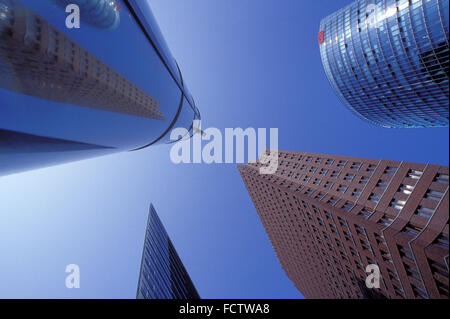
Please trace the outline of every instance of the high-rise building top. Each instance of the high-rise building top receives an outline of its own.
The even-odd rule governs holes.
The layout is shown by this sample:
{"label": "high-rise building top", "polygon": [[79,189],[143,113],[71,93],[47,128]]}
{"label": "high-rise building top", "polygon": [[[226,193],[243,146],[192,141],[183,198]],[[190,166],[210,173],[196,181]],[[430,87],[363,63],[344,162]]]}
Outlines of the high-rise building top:
{"label": "high-rise building top", "polygon": [[190,278],[171,241],[153,206],[151,204],[148,219],[143,252],[137,294],[137,299],[200,299],[196,289]]}
{"label": "high-rise building top", "polygon": [[0,87],[9,90],[56,102],[89,107],[114,112],[144,117],[152,119],[163,120],[163,115],[158,109],[158,102],[73,41],[60,32],[45,20],[27,8],[17,1],[0,0],[0,68],[2,75],[0,82]]}
{"label": "high-rise building top", "polygon": [[373,124],[390,128],[433,127],[448,126],[449,120],[449,0],[358,0],[323,19],[320,24],[319,41],[321,58],[329,81],[340,98],[349,109],[363,119]]}
{"label": "high-rise building top", "polygon": [[[303,295],[308,298],[363,298],[369,296],[392,298],[448,298],[449,236],[449,171],[448,167],[383,160],[377,160],[284,151],[280,153],[279,169],[272,175],[259,175],[259,163],[239,166],[240,173],[281,264],[288,276]],[[381,271],[381,289],[370,289],[366,287],[366,266],[375,264]]]}

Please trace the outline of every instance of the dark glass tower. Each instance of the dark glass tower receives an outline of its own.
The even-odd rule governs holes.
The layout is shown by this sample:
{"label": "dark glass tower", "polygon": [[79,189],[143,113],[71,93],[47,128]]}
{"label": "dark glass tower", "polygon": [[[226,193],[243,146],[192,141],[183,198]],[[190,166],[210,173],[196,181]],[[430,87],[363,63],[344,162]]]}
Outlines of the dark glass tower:
{"label": "dark glass tower", "polygon": [[358,0],[322,20],[320,24],[319,41],[321,57],[328,78],[332,86],[346,106],[359,117],[373,124],[389,128],[403,128],[449,126],[449,0]]}
{"label": "dark glass tower", "polygon": [[125,0],[79,0],[69,1],[80,6],[81,24],[80,29],[69,29],[66,25],[67,14],[64,9],[65,0],[0,0],[0,111],[0,176],[27,170],[116,152],[137,150],[159,143],[168,143],[172,128],[182,127],[194,132],[193,122],[201,117],[189,92],[186,88],[177,64],[166,45],[152,14],[147,1]]}
{"label": "dark glass tower", "polygon": [[148,220],[142,258],[137,294],[137,299],[200,299],[199,295],[176,251],[170,239],[153,206],[151,204]]}

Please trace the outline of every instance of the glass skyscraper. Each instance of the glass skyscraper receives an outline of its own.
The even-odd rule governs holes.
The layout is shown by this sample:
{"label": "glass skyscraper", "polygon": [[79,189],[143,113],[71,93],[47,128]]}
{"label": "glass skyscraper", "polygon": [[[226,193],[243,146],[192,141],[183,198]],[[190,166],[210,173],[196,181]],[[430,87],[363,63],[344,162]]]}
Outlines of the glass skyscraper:
{"label": "glass skyscraper", "polygon": [[[0,0],[0,176],[37,168],[118,152],[138,150],[159,143],[174,143],[170,138],[171,129],[181,127],[194,134],[194,120],[200,120],[200,113],[183,80],[182,75],[163,38],[150,9],[148,1],[132,0],[39,0]],[[66,3],[79,4],[81,24],[79,29],[70,29],[65,22],[69,14],[64,11]]]}
{"label": "glass skyscraper", "polygon": [[201,299],[176,251],[167,233],[156,212],[155,208],[151,204],[148,220],[142,258],[137,294],[137,299]]}
{"label": "glass skyscraper", "polygon": [[328,78],[332,86],[346,106],[359,117],[373,124],[389,128],[404,128],[449,126],[449,0],[357,0],[322,20],[320,24],[319,41],[321,57]]}

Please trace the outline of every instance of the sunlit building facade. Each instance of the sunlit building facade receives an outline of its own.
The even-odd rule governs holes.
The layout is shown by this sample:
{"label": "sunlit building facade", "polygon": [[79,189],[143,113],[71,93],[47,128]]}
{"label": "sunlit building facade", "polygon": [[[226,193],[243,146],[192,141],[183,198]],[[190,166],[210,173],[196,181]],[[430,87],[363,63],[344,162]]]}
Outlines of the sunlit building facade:
{"label": "sunlit building facade", "polygon": [[137,294],[137,299],[201,299],[191,279],[179,257],[153,205],[151,205],[148,220],[143,251]]}
{"label": "sunlit building facade", "polygon": [[325,72],[332,86],[345,105],[360,118],[376,125],[389,128],[403,128],[448,126],[449,118],[449,0],[358,0],[323,19],[320,24],[319,40],[320,52]]}
{"label": "sunlit building facade", "polygon": [[[449,298],[449,167],[436,165],[349,157],[320,154],[280,151],[278,169],[274,175],[260,175],[261,163],[251,163],[239,167],[239,171],[273,247],[286,274],[306,298],[340,298],[344,299],[375,298],[410,299]],[[368,265],[377,265],[380,272],[380,287],[367,287]]]}

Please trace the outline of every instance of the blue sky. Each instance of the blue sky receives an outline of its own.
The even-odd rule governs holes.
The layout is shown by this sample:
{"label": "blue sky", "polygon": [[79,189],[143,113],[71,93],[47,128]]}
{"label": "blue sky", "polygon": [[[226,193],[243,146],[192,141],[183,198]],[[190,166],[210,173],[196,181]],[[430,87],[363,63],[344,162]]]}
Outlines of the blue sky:
{"label": "blue sky", "polygon": [[[284,275],[238,173],[235,165],[171,164],[168,146],[158,146],[138,152],[118,154],[0,178],[0,298],[135,298],[139,268],[149,203],[153,203],[199,292],[203,298],[298,298],[302,297]],[[378,128],[358,119],[340,103],[327,80],[321,64],[317,42],[318,25],[321,18],[343,6],[350,1],[248,0],[150,0],[152,8],[169,45],[181,68],[185,79],[202,113],[203,127],[215,127],[222,129],[229,127],[279,128],[279,144],[281,149],[381,159],[388,159],[448,165],[449,128],[399,130]],[[74,263],[81,267],[81,289],[65,289],[65,266]]]}

